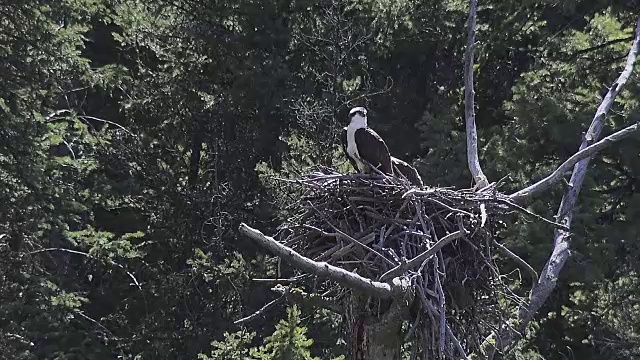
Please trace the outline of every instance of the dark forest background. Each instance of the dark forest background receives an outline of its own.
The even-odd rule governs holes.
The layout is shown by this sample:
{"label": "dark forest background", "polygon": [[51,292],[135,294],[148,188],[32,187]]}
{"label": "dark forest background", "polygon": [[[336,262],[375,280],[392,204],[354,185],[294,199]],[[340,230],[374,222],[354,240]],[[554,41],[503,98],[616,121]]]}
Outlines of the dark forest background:
{"label": "dark forest background", "polygon": [[[242,326],[232,324],[276,297],[269,285],[251,279],[276,276],[277,262],[235,231],[242,221],[270,234],[287,215],[294,198],[273,176],[294,177],[315,164],[348,170],[337,139],[351,105],[367,105],[370,125],[384,137],[393,154],[416,165],[427,185],[469,187],[472,181],[466,167],[463,110],[462,61],[466,37],[467,2],[459,0],[276,0],[272,1],[126,0],[1,0],[0,5],[0,357],[8,359],[335,359],[346,353],[340,317],[319,309],[281,306]],[[507,176],[503,190],[509,192],[542,177],[575,152],[603,94],[622,68],[640,6],[639,0],[480,0],[478,16],[476,90],[481,163],[491,181]],[[556,289],[521,343],[505,359],[640,359],[640,141],[633,137],[604,151],[592,162],[574,219],[573,254]],[[553,229],[548,224],[515,217],[500,233],[503,242],[539,270],[551,251]],[[640,76],[633,75],[608,117],[606,133],[640,120]],[[566,185],[560,184],[526,205],[535,213],[552,219]]]}

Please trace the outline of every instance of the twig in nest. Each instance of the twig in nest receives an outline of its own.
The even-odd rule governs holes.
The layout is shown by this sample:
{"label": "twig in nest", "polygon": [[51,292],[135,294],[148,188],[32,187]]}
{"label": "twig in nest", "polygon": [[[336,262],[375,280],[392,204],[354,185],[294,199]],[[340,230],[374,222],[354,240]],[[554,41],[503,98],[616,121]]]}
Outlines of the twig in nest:
{"label": "twig in nest", "polygon": [[459,213],[466,215],[472,218],[474,217],[474,215],[466,211],[460,209],[456,209],[449,206],[435,199],[426,197],[425,199],[428,201],[435,203],[440,206],[443,207],[452,212]]}
{"label": "twig in nest", "polygon": [[[424,307],[425,311],[430,317],[432,323],[436,322],[434,316],[441,317],[440,313],[421,291],[417,291],[419,297]],[[445,324],[445,328],[447,336],[453,341],[454,345],[458,351],[461,356],[465,359],[470,360],[470,357],[466,353],[460,342],[457,338],[453,333],[449,325],[450,324]],[[420,285],[419,288],[426,289],[424,285]]]}
{"label": "twig in nest", "polygon": [[460,342],[457,338],[453,333],[450,327],[447,324],[446,329],[447,334],[454,344],[460,355],[466,360],[471,360],[471,359],[466,353]]}
{"label": "twig in nest", "polygon": [[414,333],[421,319],[421,311],[418,311],[413,323],[409,330],[407,332],[404,338],[403,343],[407,343],[409,339]]}
{"label": "twig in nest", "polygon": [[380,277],[380,282],[400,274],[406,270],[419,265],[424,261],[428,260],[437,253],[440,249],[454,240],[460,238],[465,235],[465,232],[461,230],[456,231],[456,232],[449,234],[438,241],[433,247],[417,256],[404,264],[399,265],[392,269],[387,272]]}
{"label": "twig in nest", "polygon": [[540,215],[534,213],[528,210],[523,207],[508,200],[502,199],[490,199],[490,201],[497,203],[503,204],[509,207],[517,210],[528,215],[550,224],[556,227],[566,231],[570,231],[570,229],[566,226],[548,219]]}
{"label": "twig in nest", "polygon": [[350,236],[339,229],[328,220],[324,215],[324,214],[317,209],[311,205],[314,209],[326,222],[328,224],[340,235],[344,238],[360,246],[364,249],[370,252],[375,254],[381,258],[385,261],[390,265],[395,265],[393,262],[375,250],[359,241]]}
{"label": "twig in nest", "polygon": [[480,227],[484,227],[485,224],[487,220],[486,205],[483,203],[480,204],[481,218],[481,223]]}
{"label": "twig in nest", "polygon": [[[344,246],[331,255],[331,259],[337,259],[345,255],[351,251],[355,245],[365,245],[371,243],[375,238],[375,233],[370,233],[363,238],[359,241],[354,239],[355,242]],[[381,257],[383,256],[377,252],[374,253]],[[366,246],[363,248],[367,249],[370,247]]]}
{"label": "twig in nest", "polygon": [[446,320],[445,311],[445,305],[444,292],[442,288],[441,280],[439,274],[440,273],[439,268],[440,263],[439,259],[435,261],[435,267],[434,265],[433,270],[435,281],[435,286],[437,291],[438,297],[438,308],[440,313],[439,332],[440,341],[439,342],[439,350],[440,358],[444,360],[444,352],[446,336],[445,335]]}
{"label": "twig in nest", "polygon": [[408,197],[411,195],[429,195],[435,193],[436,190],[434,189],[421,190],[417,188],[412,188],[404,193],[402,196],[403,199]]}

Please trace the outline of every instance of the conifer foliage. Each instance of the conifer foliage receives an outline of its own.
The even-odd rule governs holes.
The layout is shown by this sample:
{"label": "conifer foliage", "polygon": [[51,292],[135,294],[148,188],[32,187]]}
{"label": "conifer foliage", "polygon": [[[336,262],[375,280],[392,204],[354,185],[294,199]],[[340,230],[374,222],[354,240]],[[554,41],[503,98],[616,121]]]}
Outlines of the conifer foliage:
{"label": "conifer foliage", "polygon": [[[427,185],[469,188],[465,154],[463,67],[467,11],[466,1],[440,0],[199,1],[195,0],[0,0],[0,347],[1,356],[8,359],[195,359],[331,359],[346,355],[345,325],[340,316],[298,304],[286,295],[259,316],[237,323],[281,296],[265,278],[287,278],[293,270],[267,255],[236,231],[242,221],[271,233],[292,213],[290,206],[299,196],[273,178],[298,178],[312,166],[325,165],[346,172],[348,165],[337,144],[350,106],[367,105],[370,125],[385,139],[392,153],[416,166]],[[575,152],[598,103],[623,66],[640,6],[637,0],[507,1],[490,0],[479,2],[475,65],[479,153],[488,179],[502,179],[505,194],[539,180]],[[640,291],[640,211],[640,162],[637,136],[613,145],[594,157],[573,218],[572,254],[553,293],[518,344],[503,357],[526,359],[625,359],[639,357],[640,317],[636,296]],[[551,247],[553,225],[514,215],[512,225],[498,230],[499,241],[538,270],[543,267]],[[640,120],[640,84],[637,73],[631,77],[608,115],[603,135]],[[525,204],[528,210],[551,220],[566,185],[561,183]],[[516,265],[504,263],[501,272],[518,274]],[[531,289],[531,281],[523,275],[518,286]]]}

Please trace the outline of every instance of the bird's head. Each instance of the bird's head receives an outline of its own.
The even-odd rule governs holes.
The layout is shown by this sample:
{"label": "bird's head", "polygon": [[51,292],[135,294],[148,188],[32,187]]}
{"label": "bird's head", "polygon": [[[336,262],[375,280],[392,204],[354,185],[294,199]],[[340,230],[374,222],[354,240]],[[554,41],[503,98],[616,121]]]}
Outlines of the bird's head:
{"label": "bird's head", "polygon": [[354,122],[361,127],[366,127],[367,125],[367,110],[363,107],[358,106],[360,107],[355,107],[350,110],[349,114],[349,118],[351,123],[354,124]]}

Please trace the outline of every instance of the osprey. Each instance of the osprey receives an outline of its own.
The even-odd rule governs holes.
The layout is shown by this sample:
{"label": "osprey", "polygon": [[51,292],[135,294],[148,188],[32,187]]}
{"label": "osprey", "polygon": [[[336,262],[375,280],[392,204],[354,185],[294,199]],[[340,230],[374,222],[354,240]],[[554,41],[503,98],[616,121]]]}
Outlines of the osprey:
{"label": "osprey", "polygon": [[343,150],[351,164],[355,169],[363,173],[371,172],[368,165],[358,159],[362,159],[375,166],[381,171],[390,175],[396,174],[398,176],[406,178],[412,185],[422,187],[423,183],[417,171],[414,167],[403,161],[390,155],[387,146],[381,137],[367,126],[366,110],[362,107],[355,107],[350,112],[350,125],[343,128],[342,142]]}
{"label": "osprey", "polygon": [[350,123],[348,127],[344,128],[342,141],[343,143],[343,149],[352,165],[361,173],[373,173],[372,166],[382,172],[389,175],[393,175],[391,157],[387,146],[383,139],[374,131],[367,126],[367,110],[363,107],[355,107],[349,112]]}

